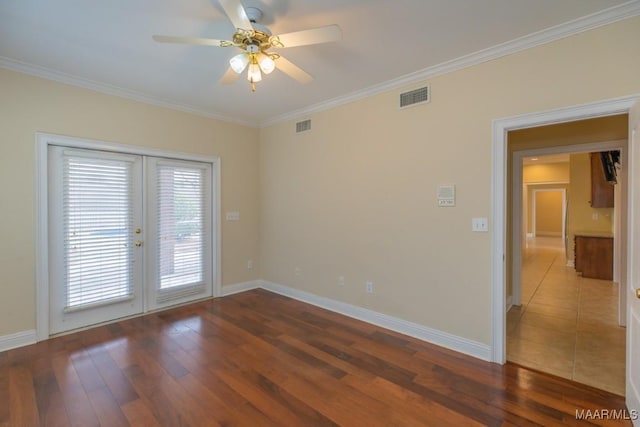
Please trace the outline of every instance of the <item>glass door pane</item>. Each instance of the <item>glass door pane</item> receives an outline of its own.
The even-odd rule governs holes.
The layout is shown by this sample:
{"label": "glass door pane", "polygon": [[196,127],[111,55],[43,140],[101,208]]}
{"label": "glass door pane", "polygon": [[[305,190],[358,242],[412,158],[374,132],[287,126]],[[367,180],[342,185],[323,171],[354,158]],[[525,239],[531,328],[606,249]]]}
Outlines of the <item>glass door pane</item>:
{"label": "glass door pane", "polygon": [[50,151],[50,182],[52,186],[50,193],[50,246],[52,263],[51,314],[52,332],[60,332],[142,312],[140,289],[142,277],[141,259],[140,234],[135,232],[141,227],[142,211],[141,201],[142,161],[139,156],[126,155],[86,150],[52,147]]}
{"label": "glass door pane", "polygon": [[148,247],[150,263],[147,269],[150,297],[148,303],[150,307],[158,307],[205,297],[212,295],[211,260],[211,164],[150,158],[147,161],[149,179],[148,195],[149,217],[149,235],[154,237]]}

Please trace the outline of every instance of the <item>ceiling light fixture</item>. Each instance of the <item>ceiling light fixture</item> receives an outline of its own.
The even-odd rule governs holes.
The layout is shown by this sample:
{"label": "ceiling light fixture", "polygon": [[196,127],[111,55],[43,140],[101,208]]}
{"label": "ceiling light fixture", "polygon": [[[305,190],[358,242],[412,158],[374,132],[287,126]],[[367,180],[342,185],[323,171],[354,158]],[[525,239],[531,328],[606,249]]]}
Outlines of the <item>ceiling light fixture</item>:
{"label": "ceiling light fixture", "polygon": [[255,8],[246,8],[247,17],[253,28],[249,30],[238,29],[233,38],[233,44],[244,50],[244,52],[231,58],[230,65],[234,72],[241,74],[247,67],[247,80],[250,82],[252,91],[255,92],[255,83],[262,80],[262,74],[270,74],[275,68],[275,60],[281,56],[275,53],[267,52],[267,50],[273,47],[282,47],[278,37],[273,37],[270,31],[265,27],[259,24],[258,22],[262,16],[262,12]]}
{"label": "ceiling light fixture", "polygon": [[271,37],[260,31],[252,31],[247,34],[243,41],[244,52],[234,56],[229,61],[230,65],[234,72],[241,74],[248,66],[247,78],[251,85],[252,91],[255,91],[255,83],[262,80],[262,73],[269,74],[275,69],[275,61],[279,56],[278,54],[265,52],[261,45],[265,45],[261,40],[264,36]]}
{"label": "ceiling light fixture", "polygon": [[220,81],[223,84],[229,84],[234,82],[239,74],[247,70],[247,78],[251,84],[251,89],[255,92],[255,83],[262,80],[264,74],[270,74],[276,67],[275,61],[280,59],[277,65],[278,69],[290,77],[302,83],[308,83],[314,80],[312,76],[277,53],[268,51],[273,48],[277,49],[337,41],[342,38],[342,32],[339,26],[334,24],[321,27],[286,33],[274,36],[269,29],[259,23],[262,17],[262,11],[254,7],[243,7],[241,0],[218,0],[236,30],[231,40],[220,40],[216,39],[154,35],[153,39],[158,42],[165,43],[177,43],[224,47],[233,47],[241,49],[241,53],[232,57],[229,61],[231,72],[226,72]]}

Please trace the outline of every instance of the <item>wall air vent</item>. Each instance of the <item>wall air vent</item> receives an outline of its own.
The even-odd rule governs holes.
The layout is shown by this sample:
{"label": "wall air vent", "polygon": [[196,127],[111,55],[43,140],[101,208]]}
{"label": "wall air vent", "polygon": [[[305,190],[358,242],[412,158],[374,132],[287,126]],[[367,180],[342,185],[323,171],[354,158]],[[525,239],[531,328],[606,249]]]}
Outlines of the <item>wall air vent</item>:
{"label": "wall air vent", "polygon": [[400,94],[400,108],[403,108],[419,104],[428,103],[430,100],[430,94],[429,85],[421,88],[406,92]]}
{"label": "wall air vent", "polygon": [[309,119],[296,123],[296,133],[306,132],[311,130],[311,121],[312,120]]}

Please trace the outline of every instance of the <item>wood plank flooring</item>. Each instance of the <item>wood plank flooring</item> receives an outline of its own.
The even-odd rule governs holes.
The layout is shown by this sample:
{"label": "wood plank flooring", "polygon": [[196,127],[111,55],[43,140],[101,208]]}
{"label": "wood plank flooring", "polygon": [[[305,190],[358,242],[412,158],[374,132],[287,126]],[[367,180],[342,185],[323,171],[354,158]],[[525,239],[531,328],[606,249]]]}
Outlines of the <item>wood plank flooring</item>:
{"label": "wood plank flooring", "polygon": [[[625,407],[623,397],[511,364],[500,366],[450,351],[415,339],[262,290],[254,290],[78,332],[0,354],[0,427],[9,426],[358,426],[438,426],[631,425],[631,421],[603,417],[603,410],[620,417]],[[591,410],[592,420],[576,420],[576,410]]]}

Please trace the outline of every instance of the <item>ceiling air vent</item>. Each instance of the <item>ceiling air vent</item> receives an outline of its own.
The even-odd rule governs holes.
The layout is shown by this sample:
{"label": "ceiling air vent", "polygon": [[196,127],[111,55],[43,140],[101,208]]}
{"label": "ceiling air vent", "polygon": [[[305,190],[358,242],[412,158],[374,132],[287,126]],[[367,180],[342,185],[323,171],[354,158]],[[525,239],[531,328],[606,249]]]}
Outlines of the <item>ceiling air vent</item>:
{"label": "ceiling air vent", "polygon": [[296,123],[296,133],[306,132],[311,130],[311,121],[312,120],[309,119]]}
{"label": "ceiling air vent", "polygon": [[419,104],[427,103],[430,101],[429,92],[429,86],[420,88],[400,94],[400,108],[403,108]]}

